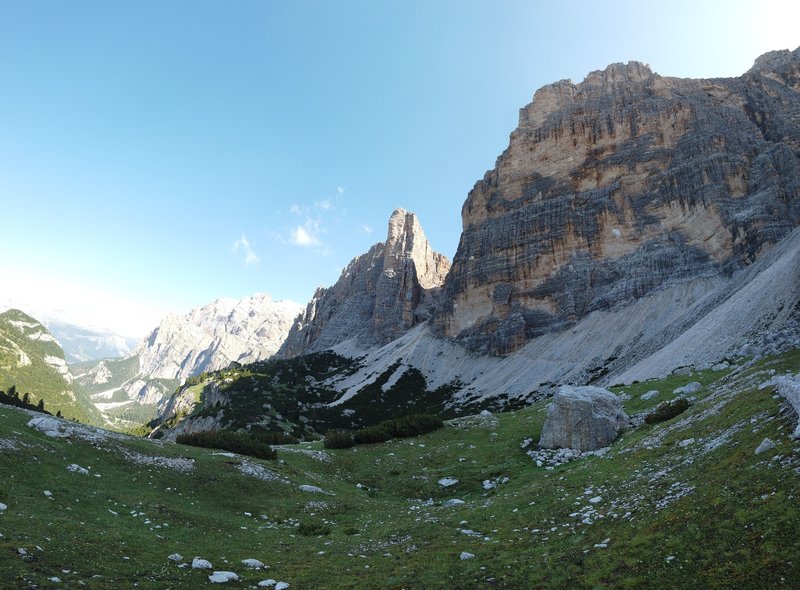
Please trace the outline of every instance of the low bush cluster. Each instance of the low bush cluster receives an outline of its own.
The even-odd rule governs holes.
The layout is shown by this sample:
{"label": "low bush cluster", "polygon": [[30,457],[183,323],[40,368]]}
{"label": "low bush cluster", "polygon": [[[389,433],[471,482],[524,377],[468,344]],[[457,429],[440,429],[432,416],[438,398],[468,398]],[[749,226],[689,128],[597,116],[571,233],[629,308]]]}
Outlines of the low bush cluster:
{"label": "low bush cluster", "polygon": [[256,427],[249,429],[250,436],[266,444],[274,445],[289,444],[297,444],[300,440],[294,436],[281,432],[275,432],[269,431]]}
{"label": "low bush cluster", "polygon": [[344,430],[331,430],[325,435],[324,442],[324,447],[331,449],[347,448],[351,447],[355,444],[351,432]]}
{"label": "low bush cluster", "polygon": [[387,441],[393,438],[402,438],[421,435],[435,430],[443,426],[442,418],[428,414],[415,414],[399,418],[383,421],[375,425],[352,431],[336,430],[328,432],[325,437],[324,444],[325,448],[347,448],[357,444],[367,444]]}
{"label": "low bush cluster", "polygon": [[176,439],[177,443],[200,447],[219,449],[263,459],[277,459],[277,452],[267,444],[250,434],[228,431],[210,430],[178,435]]}
{"label": "low bush cluster", "polygon": [[645,416],[645,422],[649,424],[654,424],[668,420],[687,410],[689,406],[689,402],[686,398],[680,397],[673,400],[661,402],[654,410]]}

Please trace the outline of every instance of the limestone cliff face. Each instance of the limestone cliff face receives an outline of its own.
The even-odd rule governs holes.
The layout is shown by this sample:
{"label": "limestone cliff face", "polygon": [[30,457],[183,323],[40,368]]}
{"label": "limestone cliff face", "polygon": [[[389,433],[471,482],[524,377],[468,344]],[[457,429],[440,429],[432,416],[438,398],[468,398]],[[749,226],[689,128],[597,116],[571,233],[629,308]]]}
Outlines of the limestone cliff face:
{"label": "limestone cliff face", "polygon": [[437,301],[437,296],[450,266],[448,259],[432,249],[415,214],[397,208],[389,219],[387,241],[374,245],[367,253],[353,259],[344,270],[336,284],[329,288],[319,288],[305,311],[292,328],[279,353],[283,357],[290,357],[334,347],[348,342],[357,349],[384,344],[397,338],[415,325],[428,319]]}
{"label": "limestone cliff face", "polygon": [[496,165],[471,191],[462,209],[463,234],[433,322],[436,334],[463,342],[472,350],[505,356],[538,335],[568,328],[593,311],[616,307],[678,282],[704,277],[727,276],[749,264],[800,224],[800,49],[766,54],[741,78],[694,80],[661,77],[641,63],[615,64],[589,75],[580,85],[565,80],[542,88],[520,112],[519,125]]}

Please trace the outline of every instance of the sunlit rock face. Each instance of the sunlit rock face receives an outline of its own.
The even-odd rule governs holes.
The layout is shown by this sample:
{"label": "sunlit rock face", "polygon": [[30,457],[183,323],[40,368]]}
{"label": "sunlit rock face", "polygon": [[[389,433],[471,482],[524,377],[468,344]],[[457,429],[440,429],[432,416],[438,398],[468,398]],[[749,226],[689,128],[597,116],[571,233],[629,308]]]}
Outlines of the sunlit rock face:
{"label": "sunlit rock face", "polygon": [[704,277],[727,277],[754,261],[800,223],[800,50],[766,53],[740,78],[699,80],[661,77],[642,63],[615,64],[589,75],[581,84],[561,81],[536,91],[532,103],[520,110],[519,124],[493,170],[474,186],[462,208],[463,234],[434,319],[435,334],[462,342],[474,351],[499,355],[511,353],[539,335],[568,328],[590,313],[629,303],[668,286]]}

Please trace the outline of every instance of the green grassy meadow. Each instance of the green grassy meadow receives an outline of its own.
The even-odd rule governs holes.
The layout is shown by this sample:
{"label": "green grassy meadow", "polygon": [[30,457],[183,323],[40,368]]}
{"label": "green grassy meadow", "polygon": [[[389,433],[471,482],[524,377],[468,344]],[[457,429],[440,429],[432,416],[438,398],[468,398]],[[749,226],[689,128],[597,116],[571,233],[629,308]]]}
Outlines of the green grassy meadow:
{"label": "green grassy meadow", "polygon": [[[625,404],[629,414],[648,411],[690,380],[704,385],[690,409],[669,421],[628,430],[603,456],[584,457],[554,468],[537,467],[522,447],[527,438],[537,442],[546,413],[547,400],[517,411],[456,419],[429,435],[339,450],[323,450],[321,441],[277,447],[279,461],[262,461],[198,448],[113,435],[101,441],[50,438],[26,426],[30,415],[10,407],[0,406],[0,501],[8,506],[0,515],[0,588],[111,588],[173,589],[207,587],[209,572],[181,566],[167,557],[178,552],[188,564],[196,555],[212,562],[214,569],[235,571],[241,579],[226,586],[252,588],[269,577],[298,589],[659,588],[800,588],[800,507],[800,444],[789,439],[797,418],[782,409],[772,387],[757,389],[772,373],[800,371],[800,350],[747,366],[613,388],[632,397]],[[776,442],[776,448],[758,456],[753,452],[766,436]],[[249,557],[263,561],[270,569],[250,570],[240,563]],[[163,465],[175,458],[194,460],[185,470]],[[645,403],[640,394],[658,388],[662,395]],[[89,470],[88,475],[67,471],[73,462]],[[447,476],[459,482],[445,489],[437,481]],[[317,486],[322,492],[302,491],[301,485]],[[452,498],[465,503],[445,505]]]}

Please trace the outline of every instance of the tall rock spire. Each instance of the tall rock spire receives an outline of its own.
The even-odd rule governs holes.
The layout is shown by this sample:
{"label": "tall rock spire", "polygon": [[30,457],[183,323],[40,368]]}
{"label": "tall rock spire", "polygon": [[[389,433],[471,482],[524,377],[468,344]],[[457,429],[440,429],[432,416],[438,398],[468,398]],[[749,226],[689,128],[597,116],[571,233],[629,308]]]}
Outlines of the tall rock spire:
{"label": "tall rock spire", "polygon": [[344,270],[336,284],[329,288],[318,289],[305,311],[295,324],[280,351],[279,356],[291,357],[348,343],[357,348],[365,348],[390,342],[415,325],[429,318],[450,265],[447,257],[432,250],[416,214],[397,208],[389,219],[386,241],[375,245],[367,253],[353,259]]}

